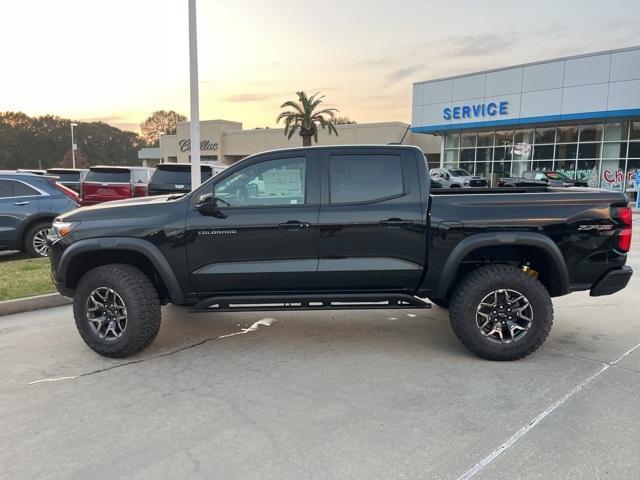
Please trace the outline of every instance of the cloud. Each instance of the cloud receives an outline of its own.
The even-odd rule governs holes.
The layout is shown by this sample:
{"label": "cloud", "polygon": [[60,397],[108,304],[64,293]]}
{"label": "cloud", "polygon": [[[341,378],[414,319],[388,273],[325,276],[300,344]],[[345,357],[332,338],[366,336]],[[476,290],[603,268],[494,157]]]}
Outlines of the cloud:
{"label": "cloud", "polygon": [[519,34],[504,32],[501,34],[491,33],[487,33],[450,38],[446,43],[451,47],[451,51],[449,52],[452,56],[463,57],[485,55],[489,55],[512,48],[519,40]]}
{"label": "cloud", "polygon": [[273,94],[236,94],[234,95],[230,95],[222,98],[223,101],[230,102],[240,103],[247,102],[259,102],[274,98],[279,95]]}
{"label": "cloud", "polygon": [[414,65],[397,69],[387,75],[387,84],[389,85],[395,83],[423,70],[426,66],[423,64]]}

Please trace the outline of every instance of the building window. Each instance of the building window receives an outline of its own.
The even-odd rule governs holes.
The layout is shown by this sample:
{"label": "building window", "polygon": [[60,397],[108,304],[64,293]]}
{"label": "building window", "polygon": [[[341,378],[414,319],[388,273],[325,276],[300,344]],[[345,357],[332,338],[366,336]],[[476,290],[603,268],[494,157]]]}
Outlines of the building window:
{"label": "building window", "polygon": [[622,191],[636,191],[632,177],[640,167],[640,119],[616,119],[602,122],[591,120],[580,123],[552,125],[514,129],[490,129],[446,134],[444,140],[444,151],[443,166],[463,168],[486,178],[491,186],[497,185],[498,178],[508,176],[520,176],[526,170],[558,170],[569,177],[586,180],[590,186]]}
{"label": "building window", "polygon": [[570,143],[578,141],[578,126],[565,126],[557,128],[557,136],[556,143]]}

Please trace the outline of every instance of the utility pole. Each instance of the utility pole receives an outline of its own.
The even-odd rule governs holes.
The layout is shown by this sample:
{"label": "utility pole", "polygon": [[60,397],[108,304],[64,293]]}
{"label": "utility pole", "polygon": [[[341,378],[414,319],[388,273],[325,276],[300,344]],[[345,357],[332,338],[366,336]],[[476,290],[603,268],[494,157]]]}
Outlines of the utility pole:
{"label": "utility pole", "polygon": [[201,184],[200,161],[200,146],[199,101],[198,71],[197,40],[196,0],[188,0],[189,10],[189,48],[190,70],[190,106],[191,112],[190,116],[191,162],[191,186],[192,190],[196,188]]}
{"label": "utility pole", "polygon": [[71,134],[72,154],[72,166],[75,170],[76,167],[75,158],[75,150],[77,149],[77,145],[74,141],[74,129],[77,125],[76,123],[72,123],[70,124],[71,128]]}

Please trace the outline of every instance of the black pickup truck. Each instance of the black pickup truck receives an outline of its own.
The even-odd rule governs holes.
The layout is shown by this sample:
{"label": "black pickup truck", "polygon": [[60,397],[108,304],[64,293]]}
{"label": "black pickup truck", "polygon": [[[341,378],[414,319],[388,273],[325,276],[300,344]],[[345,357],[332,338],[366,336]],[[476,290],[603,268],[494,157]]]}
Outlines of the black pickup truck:
{"label": "black pickup truck", "polygon": [[631,240],[631,211],[622,193],[578,189],[490,189],[430,190],[428,169],[423,152],[412,146],[336,146],[280,150],[255,155],[242,160],[189,193],[118,201],[76,210],[56,219],[49,237],[52,277],[60,293],[74,298],[74,320],[83,339],[94,351],[106,356],[124,357],[142,350],[153,341],[160,327],[160,304],[186,305],[193,311],[389,308],[430,308],[425,298],[448,310],[453,331],[469,350],[489,360],[512,360],[527,356],[541,345],[549,333],[553,319],[552,297],[588,289],[592,295],[609,295],[625,287],[633,272],[625,263]]}

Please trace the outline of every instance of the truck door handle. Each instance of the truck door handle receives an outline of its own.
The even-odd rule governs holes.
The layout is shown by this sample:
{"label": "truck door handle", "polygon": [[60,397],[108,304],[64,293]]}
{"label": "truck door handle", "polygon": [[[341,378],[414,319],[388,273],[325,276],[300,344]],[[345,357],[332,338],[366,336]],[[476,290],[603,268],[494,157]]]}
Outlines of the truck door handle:
{"label": "truck door handle", "polygon": [[413,225],[414,222],[410,220],[403,220],[399,218],[389,218],[391,219],[384,220],[379,223],[384,226],[391,227],[408,226]]}
{"label": "truck door handle", "polygon": [[18,206],[22,206],[30,204],[32,202],[26,201],[18,201],[13,203],[15,204],[13,205]]}
{"label": "truck door handle", "polygon": [[279,228],[291,230],[297,230],[310,227],[311,225],[310,223],[302,222],[296,220],[292,220],[284,223],[279,223]]}

